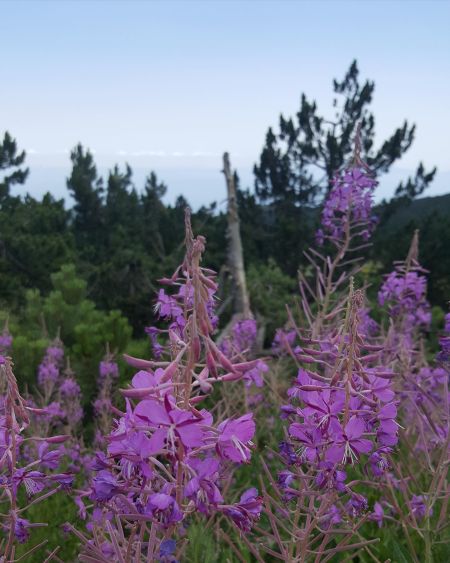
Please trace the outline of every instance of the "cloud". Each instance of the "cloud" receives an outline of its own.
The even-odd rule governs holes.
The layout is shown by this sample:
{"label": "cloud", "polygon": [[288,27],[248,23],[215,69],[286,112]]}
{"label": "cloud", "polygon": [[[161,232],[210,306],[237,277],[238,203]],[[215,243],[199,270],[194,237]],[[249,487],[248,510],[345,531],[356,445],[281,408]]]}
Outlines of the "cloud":
{"label": "cloud", "polygon": [[141,157],[142,156],[157,156],[161,157],[168,156],[166,152],[162,150],[139,150],[130,153],[131,156]]}

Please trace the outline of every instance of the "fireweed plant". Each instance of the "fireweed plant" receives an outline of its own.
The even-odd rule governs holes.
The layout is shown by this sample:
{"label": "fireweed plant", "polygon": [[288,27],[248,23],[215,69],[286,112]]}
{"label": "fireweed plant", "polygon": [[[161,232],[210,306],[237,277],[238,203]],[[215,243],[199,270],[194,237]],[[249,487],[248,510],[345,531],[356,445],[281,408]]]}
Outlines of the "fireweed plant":
{"label": "fireweed plant", "polygon": [[186,529],[196,514],[208,518],[214,514],[227,516],[241,531],[248,532],[260,514],[262,501],[254,487],[243,492],[237,503],[227,503],[222,495],[231,477],[233,466],[248,462],[251,456],[255,426],[252,413],[214,423],[212,413],[199,407],[216,384],[240,380],[250,370],[258,366],[258,361],[234,362],[213,342],[212,335],[217,325],[214,296],[217,288],[214,272],[200,266],[206,240],[202,236],[193,237],[188,210],[186,216],[186,256],[171,278],[160,280],[166,289],[159,291],[156,307],[160,317],[167,322],[167,329],[148,330],[157,343],[157,359],[149,361],[126,357],[129,364],[139,370],[132,379],[131,388],[122,390],[126,404],[124,412],[114,408],[116,415],[112,431],[105,438],[108,445],[105,454],[98,454],[93,465],[94,475],[90,489],[79,496],[93,506],[87,533],[72,529],[84,544],[79,560],[92,562],[129,561],[174,561],[183,552]]}
{"label": "fireweed plant", "polygon": [[[241,363],[253,358],[257,357],[257,334],[258,330],[257,321],[252,318],[237,321],[232,324],[231,329],[228,334],[219,345],[220,350],[232,361]],[[265,408],[265,397],[263,392],[263,388],[265,383],[265,375],[269,372],[269,367],[267,362],[260,358],[257,362],[252,365],[249,369],[243,372],[242,382],[244,386],[243,393],[239,387],[235,385],[235,393],[226,393],[224,397],[227,408],[233,402],[234,406],[239,403],[239,395],[244,398],[244,404],[246,409],[252,409],[256,414],[258,407]]]}
{"label": "fireweed plant", "polygon": [[[443,543],[442,537],[448,526],[447,510],[449,493],[448,476],[450,430],[449,391],[448,387],[450,372],[445,351],[447,339],[446,332],[440,339],[441,350],[430,366],[424,347],[424,335],[431,321],[430,307],[426,299],[427,273],[419,264],[419,239],[416,231],[406,261],[396,263],[393,272],[386,277],[378,296],[379,303],[389,309],[389,328],[384,332],[383,355],[396,374],[394,381],[401,419],[400,441],[403,445],[388,477],[384,492],[384,505],[401,526],[406,537],[409,557],[416,562],[433,560],[433,548]],[[449,330],[447,314],[445,332]]]}
{"label": "fireweed plant", "polygon": [[[84,470],[89,461],[89,454],[84,447],[81,430],[81,423],[83,416],[83,410],[81,404],[81,391],[74,372],[71,368],[69,359],[65,358],[63,342],[57,336],[48,346],[41,362],[38,367],[37,380],[37,388],[32,396],[27,397],[27,405],[37,407],[37,413],[32,412],[30,418],[30,429],[33,435],[43,437],[64,433],[68,438],[62,447],[61,470],[68,470],[73,474],[77,474]],[[30,445],[25,448],[25,454],[32,458],[35,453]]]}
{"label": "fireweed plant", "polygon": [[[371,318],[362,290],[355,290],[353,281],[376,221],[371,212],[371,198],[376,182],[359,156],[359,141],[357,136],[354,160],[346,170],[336,176],[325,204],[316,242],[319,247],[328,242],[329,255],[312,247],[306,254],[316,274],[314,284],[300,273],[300,291],[303,316],[299,325],[289,311],[289,327],[277,332],[273,347],[278,354],[286,353],[296,362],[298,373],[294,386],[288,391],[290,403],[282,407],[282,416],[287,420],[286,439],[281,443],[278,456],[283,466],[276,481],[267,463],[265,468],[270,487],[262,486],[265,512],[270,522],[271,535],[261,529],[258,543],[247,542],[258,561],[264,552],[278,559],[290,561],[325,561],[351,550],[378,562],[376,540],[368,540],[361,527],[372,520],[379,528],[394,522],[406,536],[409,561],[431,561],[433,544],[438,546],[446,525],[449,426],[448,383],[449,373],[446,352],[442,351],[434,368],[427,365],[421,336],[430,322],[425,272],[418,263],[418,236],[416,232],[407,260],[397,264],[380,289],[379,304],[387,308],[389,327],[379,327]],[[421,483],[411,472],[412,467],[429,478]],[[441,338],[442,349],[449,351],[447,336]],[[439,505],[439,516],[433,524],[430,519],[436,511]]]}
{"label": "fireweed plant", "polygon": [[112,428],[113,410],[113,405],[112,400],[116,382],[119,376],[119,368],[114,356],[110,351],[107,345],[105,356],[99,365],[98,380],[98,396],[94,403],[96,427],[94,445],[100,448],[105,445],[105,438]]}
{"label": "fireweed plant", "polygon": [[[2,531],[2,538],[0,542],[0,561],[4,563],[23,560],[25,562],[30,555],[44,546],[46,542],[44,541],[31,547],[16,559],[16,543],[27,543],[33,528],[47,525],[47,523],[30,522],[27,517],[27,510],[32,506],[45,500],[60,490],[69,490],[74,479],[70,473],[60,473],[55,471],[59,464],[63,451],[61,444],[66,441],[67,436],[60,435],[44,438],[27,435],[31,413],[37,416],[46,414],[39,409],[28,407],[19,392],[16,379],[13,372],[11,358],[0,354],[0,378],[2,390],[0,409],[0,478],[1,482],[0,503],[0,524]],[[23,449],[29,446],[30,442],[34,444],[36,454],[30,461],[28,456],[22,454]],[[53,558],[54,552],[47,556],[42,556],[42,561],[49,561]]]}
{"label": "fireweed plant", "polygon": [[[328,256],[312,247],[306,254],[316,273],[314,285],[301,275],[300,284],[301,302],[305,326],[300,328],[290,314],[291,329],[277,333],[274,349],[288,352],[297,365],[298,372],[294,385],[288,392],[290,403],[282,407],[282,416],[287,422],[286,440],[281,444],[278,456],[284,465],[276,481],[266,464],[266,472],[272,486],[270,491],[263,488],[265,511],[270,522],[271,532],[252,552],[260,559],[262,551],[285,561],[327,560],[342,551],[368,549],[373,540],[362,539],[359,529],[369,516],[367,496],[361,492],[361,479],[354,479],[354,466],[369,468],[371,479],[382,479],[388,466],[388,457],[398,440],[397,409],[391,383],[394,373],[381,362],[381,348],[367,341],[368,318],[364,292],[353,288],[353,277],[357,272],[362,258],[358,253],[366,247],[376,221],[371,212],[372,195],[376,182],[359,155],[359,143],[357,139],[353,162],[343,173],[337,174],[323,209],[321,229],[317,232],[317,245],[327,243],[332,252]],[[350,284],[350,292],[343,293]]]}

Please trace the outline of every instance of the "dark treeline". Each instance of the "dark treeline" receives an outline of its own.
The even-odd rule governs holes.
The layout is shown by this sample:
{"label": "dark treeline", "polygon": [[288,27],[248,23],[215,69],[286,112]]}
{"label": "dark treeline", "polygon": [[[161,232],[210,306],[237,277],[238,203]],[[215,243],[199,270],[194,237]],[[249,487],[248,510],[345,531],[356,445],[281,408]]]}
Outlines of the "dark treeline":
{"label": "dark treeline", "polygon": [[[6,133],[0,147],[0,261],[0,308],[18,312],[23,305],[26,289],[34,288],[46,295],[51,289],[51,275],[66,264],[74,264],[79,275],[87,281],[88,296],[101,309],[118,309],[127,317],[137,333],[152,320],[150,303],[157,279],[171,272],[179,261],[182,251],[184,209],[188,203],[181,195],[173,206],[162,201],[167,188],[154,172],[149,173],[144,186],[134,186],[131,168],[115,166],[104,179],[99,177],[92,154],[80,144],[71,153],[72,169],[66,185],[75,203],[71,209],[48,193],[40,201],[28,195],[20,198],[11,194],[11,185],[25,183],[28,173],[25,156],[12,136]],[[333,81],[333,110],[331,118],[322,116],[315,103],[302,94],[299,110],[293,117],[280,116],[278,128],[269,128],[260,157],[254,168],[255,184],[251,189],[239,189],[238,198],[241,227],[252,304],[263,316],[269,306],[281,311],[286,295],[295,291],[296,269],[308,267],[302,253],[314,236],[321,200],[329,187],[334,171],[352,158],[352,145],[357,125],[361,128],[361,154],[380,179],[414,142],[415,126],[405,121],[376,149],[374,145],[375,119],[370,110],[375,85],[370,81],[361,82],[357,65],[354,61],[342,81]],[[444,306],[450,294],[448,245],[450,240],[450,217],[447,199],[432,212],[422,213],[414,201],[432,181],[436,169],[428,171],[419,163],[416,174],[400,184],[391,199],[378,207],[379,225],[367,274],[374,281],[390,268],[392,261],[404,257],[414,228],[421,229],[421,256],[423,265],[431,270],[430,297],[433,304]],[[216,269],[226,280],[226,217],[212,204],[193,213],[193,228],[206,236],[208,243],[208,265]],[[396,217],[407,206],[416,210],[406,223],[396,224]]]}

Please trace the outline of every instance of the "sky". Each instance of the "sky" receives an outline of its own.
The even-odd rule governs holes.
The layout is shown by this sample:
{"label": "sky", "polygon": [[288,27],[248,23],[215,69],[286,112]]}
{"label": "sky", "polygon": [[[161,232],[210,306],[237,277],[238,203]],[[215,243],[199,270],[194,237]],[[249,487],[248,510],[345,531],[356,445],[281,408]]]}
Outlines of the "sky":
{"label": "sky", "polygon": [[221,154],[228,151],[245,187],[253,185],[252,168],[260,153],[268,126],[277,126],[280,113],[291,117],[298,109],[301,92],[316,100],[322,113],[332,116],[332,78],[342,78],[354,57],[358,60],[362,78],[375,80],[376,88],[372,108],[376,118],[376,139],[379,143],[406,119],[417,124],[416,142],[388,176],[382,178],[377,198],[389,196],[398,180],[412,173],[420,160],[428,167],[438,166],[436,181],[426,194],[437,195],[450,191],[450,163],[448,146],[450,85],[450,2],[444,1],[243,1],[97,1],[2,1],[0,8],[0,44],[2,52],[0,91],[0,135],[7,129],[26,152],[30,175],[24,188],[14,188],[16,194],[26,191],[38,197],[48,190],[59,197],[66,197],[65,179],[70,171],[69,152],[79,141],[93,152],[99,171],[103,174],[116,163],[132,165],[136,187],[141,189],[146,175],[153,169],[168,186],[167,201],[172,202],[182,193],[194,207],[214,201],[224,202],[225,187],[221,169]]}

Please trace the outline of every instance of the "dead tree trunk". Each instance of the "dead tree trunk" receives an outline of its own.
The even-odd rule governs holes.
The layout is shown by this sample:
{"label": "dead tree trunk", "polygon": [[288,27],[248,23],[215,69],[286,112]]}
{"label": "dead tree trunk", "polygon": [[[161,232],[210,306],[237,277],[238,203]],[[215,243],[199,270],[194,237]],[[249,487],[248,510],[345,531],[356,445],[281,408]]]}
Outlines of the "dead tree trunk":
{"label": "dead tree trunk", "polygon": [[235,176],[231,169],[230,161],[228,152],[223,154],[223,171],[226,180],[228,207],[227,217],[228,219],[228,259],[230,271],[234,285],[233,292],[233,314],[241,316],[243,318],[251,318],[250,306],[245,273],[242,243],[240,232],[240,225],[238,212],[237,199]]}

